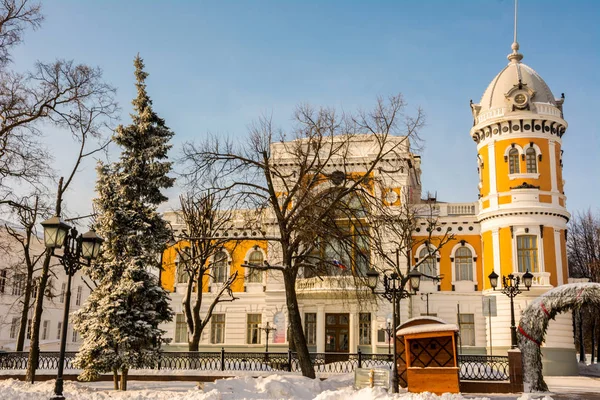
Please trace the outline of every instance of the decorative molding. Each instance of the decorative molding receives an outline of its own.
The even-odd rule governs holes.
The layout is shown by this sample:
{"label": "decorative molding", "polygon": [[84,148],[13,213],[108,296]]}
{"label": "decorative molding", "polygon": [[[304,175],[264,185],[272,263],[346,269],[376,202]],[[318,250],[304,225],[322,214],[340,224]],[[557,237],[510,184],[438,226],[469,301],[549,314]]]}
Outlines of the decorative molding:
{"label": "decorative molding", "polygon": [[540,189],[540,186],[536,186],[528,183],[527,182],[523,182],[521,185],[513,187],[510,187],[511,190],[520,189]]}

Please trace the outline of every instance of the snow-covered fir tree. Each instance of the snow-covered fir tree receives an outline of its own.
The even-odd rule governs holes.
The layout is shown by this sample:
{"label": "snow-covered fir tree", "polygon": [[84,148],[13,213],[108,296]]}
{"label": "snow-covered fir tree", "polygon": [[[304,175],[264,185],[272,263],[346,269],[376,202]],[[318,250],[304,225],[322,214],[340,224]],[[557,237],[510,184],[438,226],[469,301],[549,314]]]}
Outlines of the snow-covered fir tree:
{"label": "snow-covered fir tree", "polygon": [[97,213],[96,230],[105,240],[100,258],[87,272],[97,285],[82,308],[75,314],[74,324],[84,340],[74,363],[84,370],[80,378],[87,380],[93,379],[101,373],[113,371],[115,379],[115,388],[118,388],[117,379],[121,372],[121,389],[126,391],[127,371],[131,368],[140,367],[159,353],[164,333],[158,325],[173,318],[167,292],[161,288],[155,276],[148,272],[148,267],[157,267],[157,258],[170,237],[169,227],[157,212],[158,205],[168,199],[160,191],[172,186],[175,180],[168,176],[172,165],[167,159],[172,132],[152,109],[152,103],[146,91],[145,79],[148,75],[144,70],[143,60],[138,55],[134,60],[137,96],[132,102],[134,109],[131,126],[118,126],[112,140],[122,148],[119,160],[111,164],[100,163],[97,168],[98,178],[96,186],[98,197],[94,201]]}

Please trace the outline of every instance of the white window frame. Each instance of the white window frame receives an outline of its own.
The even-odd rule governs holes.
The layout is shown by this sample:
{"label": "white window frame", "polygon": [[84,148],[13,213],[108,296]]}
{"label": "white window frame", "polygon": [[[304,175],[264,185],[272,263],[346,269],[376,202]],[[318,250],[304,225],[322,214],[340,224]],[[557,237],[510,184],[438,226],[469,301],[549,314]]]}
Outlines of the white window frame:
{"label": "white window frame", "polygon": [[[255,269],[254,272],[258,275],[260,275],[260,281],[250,281],[249,278],[253,272],[251,268],[246,268],[245,284],[249,284],[262,285],[265,281],[264,271]],[[258,246],[254,246],[248,250],[244,258],[246,264],[250,263],[250,255],[256,251],[260,252],[262,254],[263,264],[266,259],[266,255],[263,249]]]}
{"label": "white window frame", "polygon": [[459,248],[463,247],[467,247],[471,251],[473,259],[477,258],[479,261],[479,256],[472,245],[465,241],[464,246],[460,242],[453,247],[450,255],[451,259],[452,276],[452,280],[451,284],[455,285],[458,282],[471,282],[475,285],[478,285],[477,278],[477,261],[473,260],[472,263],[472,273],[473,279],[470,281],[461,281],[457,280],[456,271],[456,253]]}
{"label": "white window frame", "polygon": [[[212,276],[212,284],[222,284],[227,281],[230,275],[231,257],[230,253],[224,248],[222,248],[215,252],[215,254],[211,257],[210,261],[211,268],[210,272]],[[225,260],[225,272],[223,281],[217,281],[214,266],[214,260],[216,256],[222,252],[226,255]]]}
{"label": "white window frame", "polygon": [[49,320],[45,320],[43,321],[42,332],[42,340],[46,340],[49,338],[50,322]]}
{"label": "white window frame", "polygon": [[[185,318],[185,314],[181,313],[177,313],[175,318],[174,343],[188,343],[189,339],[189,336],[187,328],[187,324]],[[183,334],[181,331],[183,328]]]}
{"label": "white window frame", "polygon": [[[461,346],[475,346],[476,344],[475,313],[461,313],[456,317],[459,319],[459,323],[461,338],[460,337],[461,342]],[[466,335],[466,331],[470,331],[473,340],[466,344],[464,339]],[[462,316],[472,316],[472,323],[470,322],[466,323],[462,322]],[[464,326],[469,326],[470,329],[464,331]]]}
{"label": "white window frame", "polygon": [[76,298],[75,305],[80,307],[82,299],[82,295],[83,287],[81,286],[77,286]]}
{"label": "white window frame", "polygon": [[[262,319],[262,314],[258,313],[246,313],[246,344],[255,345],[260,345],[262,341],[261,339],[262,333],[260,328],[262,323],[263,317]],[[260,321],[256,322],[257,321],[250,322],[250,315],[256,316],[260,316]],[[254,339],[254,334],[256,334],[256,341],[252,340]]]}
{"label": "white window frame", "polygon": [[13,339],[17,338],[19,328],[20,318],[13,315],[10,328],[9,338]]}
{"label": "white window frame", "polygon": [[[430,244],[422,244],[416,249],[415,254],[413,261],[414,262],[413,267],[420,261],[422,257],[420,257],[421,252],[427,247],[434,249],[434,253],[433,258],[435,265],[435,270],[433,276],[438,276],[440,269],[440,260],[439,262],[440,256],[439,250]],[[437,287],[439,283],[427,278],[421,278],[421,285],[425,282],[432,282]],[[420,268],[419,269],[420,272],[424,272]]]}
{"label": "white window frame", "polygon": [[[359,341],[359,345],[371,345],[373,340],[372,339],[372,334],[373,318],[372,313],[368,312],[362,312],[358,314],[359,329],[359,333],[358,337]],[[363,315],[368,317],[368,327],[366,321],[364,324],[361,318]]]}
{"label": "white window frame", "polygon": [[[316,345],[317,341],[317,312],[305,312],[304,315],[304,329],[306,340],[307,345]],[[314,321],[308,321],[308,315],[314,315]]]}
{"label": "white window frame", "polygon": [[537,257],[538,271],[529,271],[534,274],[545,272],[545,261],[543,256],[544,252],[544,241],[540,233],[540,228],[538,224],[533,226],[513,226],[513,232],[512,237],[513,273],[520,274],[523,272],[519,272],[518,257],[518,242],[517,237],[519,236],[528,235],[537,236],[536,240],[537,244]]}
{"label": "white window frame", "polygon": [[[226,320],[226,313],[214,313],[211,317],[210,340],[210,344],[225,344]],[[217,316],[223,318],[223,322],[219,321],[215,324],[215,320]],[[217,326],[217,324],[221,325],[223,326]],[[218,330],[217,328],[222,328]]]}

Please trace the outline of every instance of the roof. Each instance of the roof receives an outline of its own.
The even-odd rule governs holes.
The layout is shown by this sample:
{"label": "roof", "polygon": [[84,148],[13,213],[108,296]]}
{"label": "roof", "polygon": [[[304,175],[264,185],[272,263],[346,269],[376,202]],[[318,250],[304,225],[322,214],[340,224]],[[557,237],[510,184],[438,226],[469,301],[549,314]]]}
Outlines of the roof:
{"label": "roof", "polygon": [[555,99],[548,85],[534,69],[521,62],[523,55],[518,53],[519,45],[515,42],[512,46],[513,52],[508,55],[509,64],[500,71],[488,86],[482,97],[480,104],[482,111],[504,107],[506,102],[505,96],[512,88],[521,83],[536,92],[532,100],[538,103],[546,103],[556,105]]}

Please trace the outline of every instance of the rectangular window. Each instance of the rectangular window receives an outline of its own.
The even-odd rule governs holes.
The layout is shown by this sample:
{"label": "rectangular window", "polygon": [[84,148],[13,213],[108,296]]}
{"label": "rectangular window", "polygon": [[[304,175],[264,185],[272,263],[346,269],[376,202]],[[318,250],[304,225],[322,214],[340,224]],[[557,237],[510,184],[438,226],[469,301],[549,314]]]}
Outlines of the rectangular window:
{"label": "rectangular window", "polygon": [[316,313],[305,313],[305,334],[306,340],[308,345],[316,345]]}
{"label": "rectangular window", "polygon": [[11,339],[15,339],[17,337],[17,333],[19,328],[19,324],[20,320],[19,317],[13,317],[12,319],[10,331],[10,337]]}
{"label": "rectangular window", "polygon": [[188,336],[187,327],[184,314],[177,314],[176,317],[176,321],[175,342],[178,343],[184,343],[188,342]]}
{"label": "rectangular window", "polygon": [[377,334],[377,339],[378,343],[383,343],[387,342],[387,334],[386,330],[382,328],[383,329],[378,329]]}
{"label": "rectangular window", "polygon": [[43,320],[42,336],[42,340],[47,340],[49,336],[49,328],[50,322],[49,320],[45,320],[44,322]]}
{"label": "rectangular window", "polygon": [[28,319],[26,334],[26,338],[29,339],[31,339],[32,320],[33,319]]}
{"label": "rectangular window", "polygon": [[260,325],[262,321],[262,314],[247,314],[247,344],[261,344]]}
{"label": "rectangular window", "polygon": [[82,293],[82,286],[78,286],[77,288],[76,299],[76,305],[79,306],[81,305]]}
{"label": "rectangular window", "polygon": [[24,292],[26,281],[26,275],[24,274],[15,274],[13,280],[12,295],[17,296],[21,296]]}
{"label": "rectangular window", "polygon": [[74,329],[73,328],[72,335],[72,342],[77,342],[78,338],[78,334],[76,330]]}
{"label": "rectangular window", "polygon": [[0,294],[4,294],[5,292],[7,277],[7,270],[5,269],[1,270],[0,271]]}
{"label": "rectangular window", "polygon": [[56,339],[59,340],[61,339],[62,323],[63,322],[58,322],[57,327],[57,334]]}
{"label": "rectangular window", "polygon": [[461,344],[464,346],[475,346],[475,333],[474,314],[459,314],[459,318],[460,334]]}
{"label": "rectangular window", "polygon": [[359,313],[359,345],[366,345],[371,344],[371,313]]}
{"label": "rectangular window", "polygon": [[517,246],[518,268],[518,272],[539,272],[538,267],[537,252],[538,254],[537,243],[537,236],[533,235],[522,235],[517,237]]}
{"label": "rectangular window", "polygon": [[64,303],[66,300],[66,283],[63,282],[61,286],[61,292],[60,299],[60,303],[64,304]]}
{"label": "rectangular window", "polygon": [[225,314],[213,314],[211,318],[211,344],[220,344],[224,343],[225,331]]}

